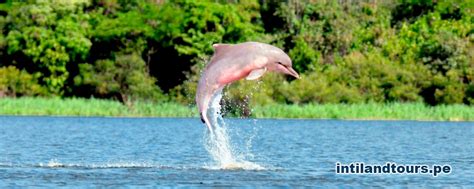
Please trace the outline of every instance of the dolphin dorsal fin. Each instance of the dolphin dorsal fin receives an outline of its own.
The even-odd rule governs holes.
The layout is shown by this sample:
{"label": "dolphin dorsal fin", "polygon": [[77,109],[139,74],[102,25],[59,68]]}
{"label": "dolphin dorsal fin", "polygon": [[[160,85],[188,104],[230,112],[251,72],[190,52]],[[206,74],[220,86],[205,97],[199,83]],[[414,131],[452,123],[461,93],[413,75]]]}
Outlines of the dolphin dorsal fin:
{"label": "dolphin dorsal fin", "polygon": [[234,45],[230,44],[213,44],[212,46],[214,49],[214,54],[211,58],[211,59],[208,64],[210,65],[219,60],[223,56],[222,54],[230,47]]}
{"label": "dolphin dorsal fin", "polygon": [[232,46],[232,44],[213,44],[212,47],[213,47],[216,54],[223,50],[224,49],[225,49]]}

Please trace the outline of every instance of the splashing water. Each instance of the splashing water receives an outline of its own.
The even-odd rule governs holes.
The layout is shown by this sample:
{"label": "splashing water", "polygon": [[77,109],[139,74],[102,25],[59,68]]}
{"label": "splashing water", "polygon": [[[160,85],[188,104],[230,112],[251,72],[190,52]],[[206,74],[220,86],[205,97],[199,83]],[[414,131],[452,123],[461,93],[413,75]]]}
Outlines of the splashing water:
{"label": "splashing water", "polygon": [[217,164],[217,169],[240,169],[259,170],[263,170],[263,167],[255,163],[244,160],[245,156],[241,155],[237,156],[234,150],[228,133],[227,126],[220,112],[221,110],[220,101],[222,98],[222,88],[212,97],[208,115],[210,118],[209,120],[211,123],[213,130],[207,133],[205,140],[205,145],[206,149],[210,154],[212,158]]}

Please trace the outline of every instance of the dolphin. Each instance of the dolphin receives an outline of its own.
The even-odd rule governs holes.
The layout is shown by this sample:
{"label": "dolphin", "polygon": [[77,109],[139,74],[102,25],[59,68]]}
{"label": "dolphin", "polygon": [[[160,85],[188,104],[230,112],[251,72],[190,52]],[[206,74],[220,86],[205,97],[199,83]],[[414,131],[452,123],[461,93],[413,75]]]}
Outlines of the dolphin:
{"label": "dolphin", "polygon": [[212,128],[207,116],[210,101],[214,95],[218,93],[227,85],[235,81],[245,78],[248,80],[254,80],[259,78],[264,75],[265,72],[269,71],[278,72],[290,75],[296,78],[300,78],[298,74],[292,67],[292,62],[289,56],[284,51],[277,47],[268,44],[257,42],[243,42],[245,43],[233,44],[213,44],[214,53],[209,62],[202,73],[198,84],[196,96],[196,101],[200,114],[202,122],[206,124],[208,128],[212,131]]}

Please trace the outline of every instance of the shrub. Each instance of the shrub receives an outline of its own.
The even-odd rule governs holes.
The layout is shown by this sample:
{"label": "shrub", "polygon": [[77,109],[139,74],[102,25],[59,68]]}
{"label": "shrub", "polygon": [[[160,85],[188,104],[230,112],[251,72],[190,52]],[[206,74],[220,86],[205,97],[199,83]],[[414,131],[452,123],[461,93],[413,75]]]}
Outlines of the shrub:
{"label": "shrub", "polygon": [[6,67],[0,67],[0,97],[5,96],[17,97],[18,96],[30,96],[43,95],[45,91],[37,82],[37,78],[23,70],[21,71],[16,68],[12,66]]}
{"label": "shrub", "polygon": [[122,102],[126,104],[139,99],[156,100],[163,100],[164,97],[158,87],[153,84],[157,81],[153,77],[149,76],[145,68],[145,63],[141,58],[135,54],[118,54],[115,60],[99,60],[94,63],[96,64],[80,64],[80,75],[76,76],[75,80],[75,84],[79,86],[84,85],[92,86],[95,90],[95,93],[100,97],[113,97],[118,99]]}

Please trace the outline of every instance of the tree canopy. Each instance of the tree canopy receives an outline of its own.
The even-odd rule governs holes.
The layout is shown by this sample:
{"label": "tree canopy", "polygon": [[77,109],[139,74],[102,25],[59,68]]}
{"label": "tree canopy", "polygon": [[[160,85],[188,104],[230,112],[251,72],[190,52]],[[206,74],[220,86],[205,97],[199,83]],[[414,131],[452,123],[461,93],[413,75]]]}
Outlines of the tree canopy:
{"label": "tree canopy", "polygon": [[285,50],[292,58],[295,69],[302,74],[302,79],[296,80],[273,74],[266,76],[258,87],[250,87],[255,84],[242,81],[230,87],[228,95],[232,102],[247,103],[251,92],[252,103],[349,103],[372,102],[425,102],[432,105],[461,103],[474,105],[474,0],[434,1],[419,0],[365,1],[316,1],[306,0],[270,1],[247,0],[235,1],[198,1],[182,0],[174,1],[138,0],[30,0],[26,1],[7,1],[0,4],[0,96],[46,96],[110,98],[126,102],[136,99],[150,99],[160,101],[192,102],[199,73],[213,52],[212,43],[235,43],[247,41],[258,41],[273,44]]}

